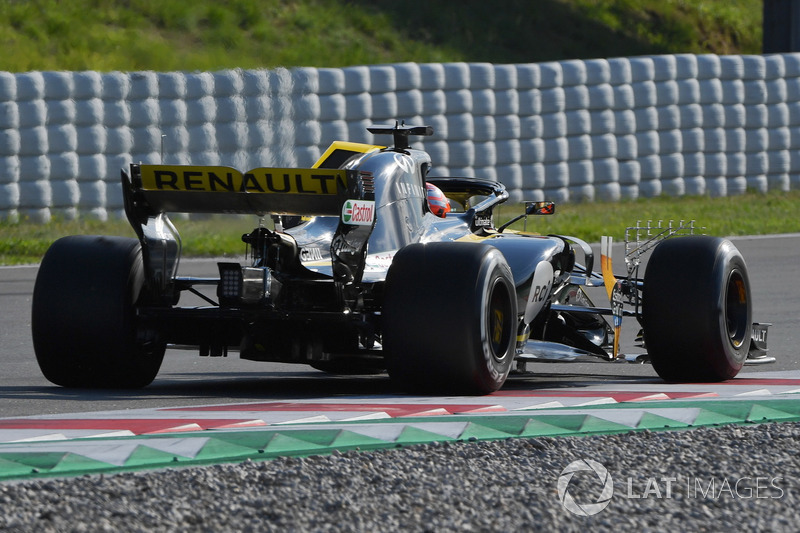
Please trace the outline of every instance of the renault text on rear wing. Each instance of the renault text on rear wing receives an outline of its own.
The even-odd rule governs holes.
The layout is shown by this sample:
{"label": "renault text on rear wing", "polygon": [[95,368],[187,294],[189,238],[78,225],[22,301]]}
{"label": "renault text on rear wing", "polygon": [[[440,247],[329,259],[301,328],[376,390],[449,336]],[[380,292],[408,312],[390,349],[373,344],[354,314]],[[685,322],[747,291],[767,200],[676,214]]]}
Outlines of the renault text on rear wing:
{"label": "renault text on rear wing", "polygon": [[343,203],[347,200],[348,191],[357,178],[357,171],[341,169],[257,168],[243,173],[231,167],[219,166],[151,165],[131,165],[131,186],[152,210],[158,212],[237,213],[261,213],[340,216]]}

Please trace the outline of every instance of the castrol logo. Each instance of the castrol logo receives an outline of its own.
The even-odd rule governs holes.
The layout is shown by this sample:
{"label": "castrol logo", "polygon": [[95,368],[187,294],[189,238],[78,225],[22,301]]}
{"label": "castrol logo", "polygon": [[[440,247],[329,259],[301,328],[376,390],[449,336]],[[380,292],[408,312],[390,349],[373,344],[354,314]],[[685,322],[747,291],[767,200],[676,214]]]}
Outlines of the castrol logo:
{"label": "castrol logo", "polygon": [[366,200],[348,200],[343,204],[342,216],[342,220],[345,224],[356,225],[372,225],[375,214],[375,202]]}

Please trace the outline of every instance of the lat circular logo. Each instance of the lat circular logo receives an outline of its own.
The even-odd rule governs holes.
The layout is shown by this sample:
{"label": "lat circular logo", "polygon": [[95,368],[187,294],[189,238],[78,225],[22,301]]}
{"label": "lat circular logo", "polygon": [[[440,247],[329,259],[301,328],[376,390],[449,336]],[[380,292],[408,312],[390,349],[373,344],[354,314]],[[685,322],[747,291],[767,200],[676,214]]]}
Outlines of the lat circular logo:
{"label": "lat circular logo", "polygon": [[[559,500],[565,509],[578,516],[591,516],[597,514],[608,506],[614,491],[613,480],[605,467],[601,464],[590,459],[582,459],[570,463],[561,473],[558,479],[557,486]],[[576,472],[593,472],[603,485],[601,493],[593,503],[578,503],[570,492],[570,482]]]}

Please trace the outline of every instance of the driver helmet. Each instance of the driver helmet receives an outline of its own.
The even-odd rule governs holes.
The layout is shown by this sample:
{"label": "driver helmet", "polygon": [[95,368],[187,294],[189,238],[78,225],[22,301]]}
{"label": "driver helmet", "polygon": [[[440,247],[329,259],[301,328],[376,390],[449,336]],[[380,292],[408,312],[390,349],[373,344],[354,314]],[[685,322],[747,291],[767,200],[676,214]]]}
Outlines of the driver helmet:
{"label": "driver helmet", "polygon": [[451,210],[451,206],[448,199],[438,187],[430,183],[426,182],[427,196],[428,207],[433,214],[443,219]]}

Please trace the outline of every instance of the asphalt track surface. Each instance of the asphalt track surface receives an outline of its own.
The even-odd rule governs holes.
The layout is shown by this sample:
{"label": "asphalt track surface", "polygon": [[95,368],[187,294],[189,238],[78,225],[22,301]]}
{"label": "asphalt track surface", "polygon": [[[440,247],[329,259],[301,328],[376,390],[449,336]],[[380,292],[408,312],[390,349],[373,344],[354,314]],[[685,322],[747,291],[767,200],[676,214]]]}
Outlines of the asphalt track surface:
{"label": "asphalt track surface", "polygon": [[[51,385],[41,374],[35,360],[30,333],[31,298],[37,267],[33,266],[0,267],[0,391],[0,418],[68,413],[205,405],[238,402],[325,398],[352,396],[377,397],[395,392],[387,376],[349,377],[330,376],[303,365],[270,364],[238,360],[234,352],[228,358],[201,358],[196,353],[174,350],[168,351],[161,370],[153,384],[141,390],[104,391],[70,390]],[[741,237],[732,239],[744,256],[748,266],[754,302],[754,321],[772,323],[769,334],[770,355],[777,358],[776,364],[748,367],[747,372],[800,370],[800,314],[797,307],[798,291],[796,280],[800,269],[800,234],[763,237]],[[510,390],[533,390],[576,382],[589,385],[611,380],[645,383],[656,377],[650,365],[596,362],[592,363],[537,363],[528,365],[529,374],[511,377],[504,388]],[[181,274],[196,274],[215,270],[212,261],[184,261]],[[624,324],[622,352],[638,352],[629,341],[637,328],[634,320]],[[615,251],[615,270],[623,268],[621,252],[618,247]],[[595,245],[595,252],[599,258],[599,247]],[[434,329],[423,334],[436,334]]]}

